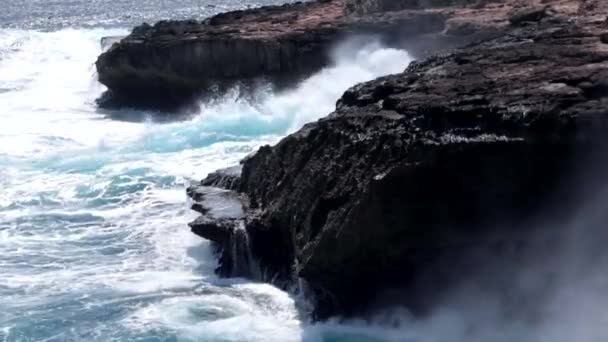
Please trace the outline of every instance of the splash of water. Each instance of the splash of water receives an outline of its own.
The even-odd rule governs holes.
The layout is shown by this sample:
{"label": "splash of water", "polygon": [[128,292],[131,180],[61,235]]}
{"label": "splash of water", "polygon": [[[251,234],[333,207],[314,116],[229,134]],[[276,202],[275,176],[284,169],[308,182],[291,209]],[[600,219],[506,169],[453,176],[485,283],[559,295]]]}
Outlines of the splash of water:
{"label": "splash of water", "polygon": [[290,91],[278,94],[267,91],[258,103],[245,102],[234,92],[218,103],[201,105],[201,115],[184,122],[156,123],[151,118],[143,121],[109,120],[110,114],[96,111],[94,100],[104,89],[95,82],[93,62],[100,51],[100,37],[125,34],[123,30],[68,30],[52,32],[0,30],[0,163],[0,337],[8,341],[35,340],[83,340],[98,341],[134,339],[220,341],[321,341],[334,339],[336,334],[312,333],[290,295],[271,286],[239,280],[218,280],[213,273],[216,263],[208,243],[191,234],[185,224],[196,216],[187,207],[185,188],[192,179],[200,179],[213,170],[233,165],[263,144],[271,143],[309,121],[329,113],[341,92],[354,83],[403,69],[409,61],[407,53],[373,43],[336,55],[335,63]]}
{"label": "splash of water", "polygon": [[213,130],[240,129],[255,135],[267,134],[272,132],[284,135],[293,132],[307,123],[325,116],[335,110],[335,103],[348,88],[356,84],[374,79],[381,76],[401,72],[408,66],[413,59],[406,51],[397,49],[384,47],[376,37],[355,37],[337,46],[332,55],[333,62],[331,66],[324,69],[300,83],[296,88],[280,93],[274,93],[270,90],[261,89],[256,97],[259,101],[252,103],[241,97],[238,88],[231,91],[220,102],[211,104],[203,104],[201,108],[201,117],[212,122]]}

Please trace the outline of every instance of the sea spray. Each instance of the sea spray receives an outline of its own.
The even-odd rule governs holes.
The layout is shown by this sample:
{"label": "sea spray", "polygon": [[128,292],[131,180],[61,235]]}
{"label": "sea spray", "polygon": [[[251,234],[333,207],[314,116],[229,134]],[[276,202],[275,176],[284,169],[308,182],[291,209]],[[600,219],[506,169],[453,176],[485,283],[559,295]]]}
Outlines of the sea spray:
{"label": "sea spray", "polygon": [[325,338],[334,338],[339,341],[432,342],[512,342],[567,342],[574,341],[599,342],[608,340],[608,277],[605,271],[608,264],[608,254],[603,245],[607,234],[604,223],[608,217],[606,203],[608,196],[608,187],[603,181],[596,185],[602,190],[599,195],[582,199],[581,205],[567,221],[557,224],[552,219],[554,212],[545,212],[546,222],[531,224],[528,240],[529,244],[521,246],[499,259],[494,255],[477,256],[472,271],[462,275],[462,280],[453,283],[451,289],[441,295],[435,306],[426,314],[421,317],[413,316],[407,308],[398,306],[381,308],[358,319],[333,318],[326,322],[312,325],[308,333],[312,340],[321,341]]}
{"label": "sea spray", "polygon": [[190,233],[186,224],[196,216],[186,205],[185,190],[186,185],[217,169],[234,165],[261,145],[273,143],[306,122],[328,114],[343,90],[356,83],[390,72],[401,71],[409,61],[408,53],[372,43],[336,57],[332,65],[291,90],[281,93],[264,92],[257,103],[230,95],[215,103],[201,104],[201,114],[186,121],[157,123],[153,113],[128,111],[100,113],[94,106],[94,100],[104,89],[95,82],[93,62],[101,50],[99,44],[102,36],[125,34],[125,29],[71,29],[46,32],[2,29],[0,72],[0,117],[2,121],[0,128],[0,265],[0,330],[7,341],[14,341],[20,338],[99,341],[128,339],[254,341],[322,341],[326,339],[322,329],[307,327],[308,318],[299,311],[292,296],[272,286],[239,279],[218,279],[213,272],[217,262],[208,243]]}
{"label": "sea spray", "polygon": [[348,88],[358,83],[368,81],[381,76],[403,71],[413,59],[406,51],[383,46],[376,37],[354,37],[338,45],[332,55],[332,61],[330,65],[302,82],[292,89],[277,93],[273,92],[271,87],[262,87],[254,97],[241,96],[239,88],[235,87],[222,98],[211,103],[201,103],[201,117],[216,129],[222,130],[239,128],[247,134],[261,135],[275,133],[283,135],[294,132],[305,124],[325,116],[335,110],[335,103]]}

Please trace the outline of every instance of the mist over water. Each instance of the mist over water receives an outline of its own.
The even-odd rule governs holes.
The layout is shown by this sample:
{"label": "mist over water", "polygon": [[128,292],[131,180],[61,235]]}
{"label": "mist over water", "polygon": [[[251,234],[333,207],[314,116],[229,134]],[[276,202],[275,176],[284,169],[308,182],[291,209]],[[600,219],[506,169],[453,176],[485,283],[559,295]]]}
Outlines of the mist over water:
{"label": "mist over water", "polygon": [[[462,272],[445,292],[438,294],[432,309],[422,317],[414,317],[406,308],[398,306],[380,309],[359,320],[335,320],[313,327],[327,334],[332,331],[342,336],[350,332],[355,336],[379,336],[381,341],[434,342],[567,342],[571,341],[594,342],[608,341],[608,252],[605,247],[608,231],[605,226],[608,221],[608,184],[603,179],[585,179],[598,188],[578,198],[579,206],[567,216],[566,220],[555,220],[563,214],[550,209],[543,213],[540,222],[530,223],[529,234],[524,242],[503,246],[501,251],[482,249],[472,252],[463,270],[456,261],[442,261]],[[593,174],[601,174],[606,168],[605,163],[585,163],[579,164],[581,168],[593,168]],[[572,197],[580,194],[575,184],[566,184]],[[399,302],[399,294],[392,294],[395,303]]]}
{"label": "mist over water", "polygon": [[[175,341],[351,341],[352,335],[309,326],[306,314],[299,311],[293,296],[269,285],[238,279],[219,279],[212,273],[217,264],[207,242],[191,234],[186,224],[197,216],[190,210],[184,187],[216,169],[233,165],[263,144],[272,143],[306,123],[328,114],[343,91],[355,83],[404,69],[411,60],[405,51],[384,48],[370,39],[354,47],[351,41],[336,50],[335,64],[304,81],[301,85],[280,94],[263,88],[254,103],[239,96],[237,88],[216,103],[201,103],[200,114],[186,121],[159,123],[146,113],[129,111],[107,112],[97,110],[93,101],[105,90],[96,81],[94,62],[101,50],[100,37],[128,33],[124,28],[71,28],[56,30],[0,29],[0,252],[0,341],[105,341],[114,340]],[[368,332],[356,335],[367,341]],[[120,120],[134,116],[143,120]]]}

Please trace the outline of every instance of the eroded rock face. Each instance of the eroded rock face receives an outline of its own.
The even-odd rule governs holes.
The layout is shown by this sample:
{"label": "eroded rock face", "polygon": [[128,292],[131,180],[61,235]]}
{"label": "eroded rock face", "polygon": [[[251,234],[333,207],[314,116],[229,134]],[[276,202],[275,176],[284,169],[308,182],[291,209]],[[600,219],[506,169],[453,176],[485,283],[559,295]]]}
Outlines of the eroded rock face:
{"label": "eroded rock face", "polygon": [[[219,275],[225,277],[247,277],[257,279],[261,278],[258,263],[253,256],[248,234],[245,229],[245,221],[242,198],[234,192],[203,185],[195,185],[188,188],[187,192],[194,202],[191,208],[202,214],[197,219],[189,224],[193,233],[212,242],[219,259],[219,265],[215,272]],[[230,183],[221,182],[217,185],[230,185]]]}
{"label": "eroded rock face", "polygon": [[278,78],[287,74],[298,75],[307,74],[325,64],[327,59],[320,51],[325,51],[333,40],[342,14],[340,1],[329,1],[265,7],[246,11],[237,11],[218,15],[202,22],[192,21],[162,21],[153,26],[145,24],[135,28],[131,34],[99,57],[96,64],[100,82],[107,86],[110,92],[98,102],[103,106],[130,106],[168,109],[177,108],[212,88],[258,77]]}
{"label": "eroded rock face", "polygon": [[208,175],[206,179],[201,182],[201,186],[214,187],[230,190],[236,190],[240,188],[240,177],[242,169],[240,165],[229,167],[229,168],[218,170]]}
{"label": "eroded rock face", "polygon": [[[361,15],[372,13],[391,11],[397,11],[407,9],[415,9],[441,7],[462,6],[477,4],[481,1],[477,0],[347,0],[346,5],[346,9],[348,13],[353,13]],[[495,1],[499,2],[500,0]]]}
{"label": "eroded rock face", "polygon": [[451,258],[474,246],[500,250],[494,246],[516,245],[526,241],[530,225],[547,208],[558,208],[557,213],[570,214],[579,191],[593,191],[592,186],[586,187],[576,170],[589,171],[582,166],[591,159],[597,166],[604,161],[608,120],[608,46],[601,37],[607,28],[605,16],[579,8],[580,3],[561,1],[558,6],[572,15],[553,14],[510,27],[508,34],[412,64],[405,72],[358,85],[347,91],[338,103],[336,112],[287,137],[274,147],[262,147],[258,153],[244,162],[238,191],[248,198],[244,224],[250,235],[253,254],[266,272],[287,280],[294,273],[307,281],[316,297],[316,318],[356,313],[384,289],[394,287],[411,290],[410,305],[424,307],[415,296],[435,290],[419,278],[444,279],[433,265],[447,255]]}
{"label": "eroded rock face", "polygon": [[[330,61],[329,52],[335,44],[352,35],[371,34],[379,36],[387,45],[407,49],[412,56],[423,56],[433,51],[464,45],[476,40],[496,36],[508,26],[509,11],[522,5],[514,0],[480,7],[467,0],[452,0],[412,1],[412,6],[385,6],[362,14],[348,8],[346,0],[321,0],[233,12],[217,15],[202,22],[192,21],[163,21],[153,25],[144,24],[135,28],[131,34],[100,55],[96,63],[99,81],[110,89],[97,101],[101,107],[143,107],[170,111],[186,108],[202,96],[220,95],[227,88],[239,83],[245,89],[256,86],[260,82],[270,82],[278,88],[287,87],[326,66]],[[410,3],[407,1],[379,1],[388,4]],[[529,3],[540,3],[534,0]]]}

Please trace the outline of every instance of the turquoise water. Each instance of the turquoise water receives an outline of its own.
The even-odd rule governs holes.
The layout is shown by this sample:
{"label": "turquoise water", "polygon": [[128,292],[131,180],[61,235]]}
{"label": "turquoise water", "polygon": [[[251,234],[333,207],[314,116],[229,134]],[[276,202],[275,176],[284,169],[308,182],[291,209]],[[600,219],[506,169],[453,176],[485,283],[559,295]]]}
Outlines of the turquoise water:
{"label": "turquoise water", "polygon": [[[295,297],[274,287],[241,279],[219,279],[212,273],[217,264],[207,242],[191,234],[186,224],[193,219],[184,188],[213,170],[234,164],[261,145],[274,142],[305,123],[329,113],[341,92],[354,83],[403,69],[410,62],[407,53],[368,42],[356,48],[346,45],[336,51],[335,64],[288,92],[278,94],[262,88],[258,103],[242,101],[236,90],[215,103],[200,104],[200,113],[184,121],[156,123],[153,113],[128,111],[106,112],[97,110],[93,101],[105,90],[97,82],[93,63],[101,51],[100,40],[102,36],[126,34],[130,21],[107,22],[116,9],[83,14],[84,25],[75,25],[74,14],[60,12],[85,6],[78,1],[61,3],[26,1],[23,7],[11,4],[0,17],[0,64],[0,341],[407,341],[402,334],[391,335],[386,331],[334,324],[310,326]],[[170,15],[164,2],[158,11],[141,11],[150,18]],[[39,29],[44,17],[30,17],[53,10],[52,23]],[[118,10],[129,3],[117,2]],[[95,11],[101,2],[92,2]]]}
{"label": "turquoise water", "polygon": [[[411,60],[406,51],[385,48],[371,37],[349,40],[333,49],[333,64],[289,90],[280,93],[261,88],[254,102],[242,98],[236,88],[214,103],[200,103],[200,109],[194,116],[178,121],[157,121],[155,113],[136,111],[98,111],[93,102],[105,89],[97,82],[93,63],[101,50],[101,37],[126,34],[129,27],[143,20],[153,21],[169,17],[201,17],[220,10],[249,6],[235,1],[209,4],[191,0],[162,1],[104,0],[43,1],[37,0],[10,2],[3,0],[0,15],[0,342],[58,341],[343,342],[608,342],[608,281],[605,248],[606,196],[592,201],[582,200],[583,210],[566,226],[563,248],[548,257],[532,250],[527,267],[517,271],[498,293],[486,290],[473,278],[444,296],[430,316],[413,320],[405,309],[395,308],[372,314],[364,321],[331,321],[321,324],[310,324],[306,299],[268,285],[241,279],[218,279],[213,272],[217,262],[207,242],[191,234],[186,224],[197,216],[190,210],[184,188],[216,169],[231,166],[263,144],[271,144],[305,124],[330,113],[343,90],[359,82],[402,70]],[[512,299],[528,291],[543,294],[532,303],[521,302],[523,315],[505,315],[504,295]],[[549,285],[544,275],[551,273]],[[494,267],[498,274],[506,269]]]}
{"label": "turquoise water", "polygon": [[92,1],[84,0],[35,0],[13,1],[4,0],[0,2],[2,9],[0,16],[0,27],[11,28],[22,28],[42,30],[46,31],[67,28],[123,27],[131,27],[144,22],[153,22],[163,19],[202,19],[210,15],[225,11],[263,5],[276,4],[277,0],[257,0],[244,2],[236,0],[208,1],[194,0],[148,0],[144,1],[134,0],[96,0]]}

